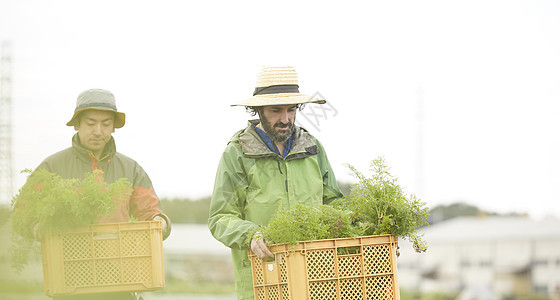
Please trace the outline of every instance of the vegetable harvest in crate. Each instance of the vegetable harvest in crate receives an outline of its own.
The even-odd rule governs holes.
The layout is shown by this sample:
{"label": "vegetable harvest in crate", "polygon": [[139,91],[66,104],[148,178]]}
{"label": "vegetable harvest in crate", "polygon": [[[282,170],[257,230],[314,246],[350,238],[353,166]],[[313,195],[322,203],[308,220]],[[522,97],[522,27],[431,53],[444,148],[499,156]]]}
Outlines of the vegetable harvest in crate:
{"label": "vegetable harvest in crate", "polygon": [[[98,223],[101,217],[111,215],[117,205],[129,197],[132,192],[131,184],[124,178],[110,184],[103,182],[103,172],[99,169],[85,175],[82,179],[64,179],[60,176],[42,169],[34,171],[26,170],[22,171],[29,173],[27,181],[12,200],[12,247],[11,252],[14,268],[21,269],[27,262],[30,249],[34,243],[35,235],[42,236],[48,231],[59,232],[64,230]],[[37,232],[32,232],[37,224]]]}
{"label": "vegetable harvest in crate", "polygon": [[428,225],[428,206],[414,195],[406,195],[394,176],[389,173],[390,169],[383,156],[371,161],[370,168],[372,175],[368,177],[352,166],[348,165],[352,175],[358,179],[358,183],[354,184],[349,195],[343,198],[338,199],[328,205],[322,205],[315,207],[299,204],[289,207],[283,207],[273,216],[268,225],[257,229],[262,235],[267,244],[296,244],[301,241],[389,234],[409,240],[412,244],[415,251],[420,253],[426,251],[428,245],[417,232],[417,228]]}

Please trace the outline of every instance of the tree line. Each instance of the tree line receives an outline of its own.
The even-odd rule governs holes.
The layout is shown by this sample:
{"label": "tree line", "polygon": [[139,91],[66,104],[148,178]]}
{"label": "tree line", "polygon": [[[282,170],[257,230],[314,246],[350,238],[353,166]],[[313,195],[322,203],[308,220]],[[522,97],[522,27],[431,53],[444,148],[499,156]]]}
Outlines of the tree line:
{"label": "tree line", "polygon": [[[173,223],[206,224],[208,220],[211,196],[195,200],[191,199],[179,198],[172,199],[164,198],[160,199],[160,207],[163,212],[168,215],[172,222]],[[339,181],[339,187],[344,195],[348,195],[351,188],[351,184],[341,183]]]}
{"label": "tree line", "polygon": [[[195,200],[184,198],[176,198],[172,199],[164,198],[160,199],[160,209],[169,216],[173,223],[206,224],[208,220],[211,196]],[[473,205],[462,202],[452,203],[453,204],[435,206],[429,209],[429,223],[433,224],[453,218],[464,216],[497,216],[497,213],[483,210]],[[9,219],[11,211],[9,205],[0,205],[0,226]],[[348,195],[351,188],[351,184],[343,183],[339,183],[339,187],[344,195]],[[513,212],[505,215],[512,216],[526,216],[526,214]]]}

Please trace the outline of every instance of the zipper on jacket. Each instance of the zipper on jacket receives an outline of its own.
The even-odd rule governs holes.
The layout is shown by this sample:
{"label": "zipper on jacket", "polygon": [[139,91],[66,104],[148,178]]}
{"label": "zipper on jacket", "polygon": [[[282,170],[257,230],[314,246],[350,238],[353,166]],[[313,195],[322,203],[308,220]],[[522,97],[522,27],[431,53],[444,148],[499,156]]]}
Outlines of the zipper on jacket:
{"label": "zipper on jacket", "polygon": [[283,174],[283,172],[282,172],[279,159],[277,157],[277,163],[280,174]]}
{"label": "zipper on jacket", "polygon": [[[281,171],[280,160],[277,156],[277,163],[280,174],[283,174],[282,169]],[[286,176],[285,183],[285,187],[287,193],[288,191],[288,185],[287,178]]]}

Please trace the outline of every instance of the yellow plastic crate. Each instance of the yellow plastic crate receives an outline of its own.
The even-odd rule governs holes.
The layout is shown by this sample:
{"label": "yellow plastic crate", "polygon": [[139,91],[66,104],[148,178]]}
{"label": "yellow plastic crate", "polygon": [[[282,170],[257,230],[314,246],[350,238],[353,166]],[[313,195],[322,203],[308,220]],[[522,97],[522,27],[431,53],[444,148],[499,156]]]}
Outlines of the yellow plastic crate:
{"label": "yellow plastic crate", "polygon": [[156,290],[164,287],[164,277],[162,239],[162,229],[160,221],[143,221],[141,222],[116,223],[93,225],[59,233],[48,233],[42,244],[42,254],[44,285],[44,292],[48,296],[88,294],[113,292],[144,291]]}
{"label": "yellow plastic crate", "polygon": [[276,255],[272,261],[261,260],[249,250],[249,257],[252,265],[253,285],[256,300],[291,300],[314,299],[318,300],[333,299],[351,300],[356,299],[375,299],[400,300],[398,283],[396,257],[397,239],[394,235],[378,235],[365,237],[310,241],[299,242],[296,246],[282,244],[274,245],[268,248]]}

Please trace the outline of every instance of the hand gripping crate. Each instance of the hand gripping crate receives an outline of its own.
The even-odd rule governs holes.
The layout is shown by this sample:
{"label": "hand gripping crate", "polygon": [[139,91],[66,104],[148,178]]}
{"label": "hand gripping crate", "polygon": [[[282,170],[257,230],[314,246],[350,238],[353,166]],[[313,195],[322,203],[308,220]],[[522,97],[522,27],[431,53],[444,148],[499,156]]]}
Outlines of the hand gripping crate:
{"label": "hand gripping crate", "polygon": [[268,248],[275,254],[275,258],[270,261],[260,259],[249,250],[249,257],[251,261],[255,300],[291,300],[314,299],[318,300],[335,299],[339,300],[370,299],[400,300],[398,284],[396,256],[397,238],[392,235],[378,235],[355,238],[347,238],[299,242],[297,245],[277,244]]}
{"label": "hand gripping crate", "polygon": [[141,221],[143,222],[115,223],[93,225],[59,233],[48,233],[42,244],[42,254],[44,285],[45,294],[51,297],[55,296],[117,292],[147,291],[156,290],[164,287],[164,276],[162,242],[162,229],[160,221]]}

